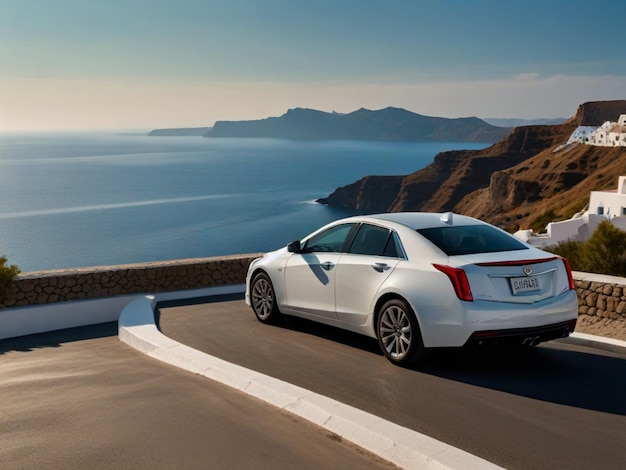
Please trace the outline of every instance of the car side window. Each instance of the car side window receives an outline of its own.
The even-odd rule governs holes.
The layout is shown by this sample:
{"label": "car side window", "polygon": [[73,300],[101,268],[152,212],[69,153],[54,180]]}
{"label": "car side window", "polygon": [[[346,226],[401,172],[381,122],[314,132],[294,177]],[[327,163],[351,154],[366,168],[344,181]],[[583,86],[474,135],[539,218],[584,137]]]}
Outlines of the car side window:
{"label": "car side window", "polygon": [[307,240],[302,251],[307,253],[314,252],[341,252],[345,242],[355,224],[343,224],[332,227],[314,236]]}
{"label": "car side window", "polygon": [[394,251],[393,242],[391,247],[387,250],[390,238],[390,230],[385,228],[367,224],[362,224],[354,239],[348,253],[358,254],[384,256],[395,256]]}
{"label": "car side window", "polygon": [[392,231],[387,243],[384,254],[384,256],[396,258],[406,258],[404,250],[397,234],[393,231]]}

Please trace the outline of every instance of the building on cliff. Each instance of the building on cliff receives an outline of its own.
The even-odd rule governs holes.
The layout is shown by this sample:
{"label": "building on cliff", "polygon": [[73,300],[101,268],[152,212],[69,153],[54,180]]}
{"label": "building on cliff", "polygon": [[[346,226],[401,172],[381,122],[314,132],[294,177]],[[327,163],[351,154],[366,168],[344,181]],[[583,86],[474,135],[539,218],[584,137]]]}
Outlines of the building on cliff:
{"label": "building on cliff", "polygon": [[[541,248],[556,245],[567,240],[582,241],[588,240],[599,224],[604,220],[608,220],[619,229],[626,231],[626,176],[619,176],[617,189],[604,191],[591,191],[587,210],[574,215],[571,219],[563,221],[549,223],[546,227],[546,233],[536,233],[532,230],[520,230],[513,235],[528,243]],[[626,114],[619,118],[626,118]]]}
{"label": "building on cliff", "polygon": [[626,114],[621,114],[616,122],[606,121],[600,126],[579,126],[571,135],[566,144],[555,149],[555,152],[565,147],[573,144],[582,143],[588,145],[603,146],[607,147],[626,146]]}

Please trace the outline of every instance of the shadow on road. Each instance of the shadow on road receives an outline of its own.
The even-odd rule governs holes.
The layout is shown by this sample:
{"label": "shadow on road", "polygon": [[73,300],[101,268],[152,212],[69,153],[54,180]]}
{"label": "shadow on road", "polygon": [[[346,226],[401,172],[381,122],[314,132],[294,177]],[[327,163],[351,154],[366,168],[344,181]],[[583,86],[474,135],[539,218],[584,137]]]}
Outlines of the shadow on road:
{"label": "shadow on road", "polygon": [[6,339],[0,341],[0,355],[4,354],[11,351],[28,352],[39,349],[52,347],[53,348],[59,347],[64,343],[104,337],[116,336],[118,332],[118,327],[117,322],[111,322],[100,324],[73,328]]}
{"label": "shadow on road", "polygon": [[281,328],[292,331],[311,335],[350,346],[376,355],[383,356],[376,339],[364,336],[359,334],[300,318],[287,316],[275,327]]}
{"label": "shadow on road", "polygon": [[626,416],[626,360],[608,355],[576,351],[570,347],[554,343],[545,343],[538,347],[526,350],[497,348],[448,350],[439,350],[432,356],[430,361],[419,368],[420,372],[451,380],[553,403]]}
{"label": "shadow on road", "polygon": [[[396,368],[389,363],[388,368],[394,368],[398,374],[415,373],[415,385],[419,386],[419,373],[534,399],[558,404],[626,416],[626,360],[611,354],[584,352],[569,345],[552,342],[533,348],[498,347],[435,349],[427,362],[408,369]],[[277,327],[348,345],[368,353],[382,356],[376,340],[336,328],[289,316]],[[373,368],[371,373],[376,374],[377,369]]]}

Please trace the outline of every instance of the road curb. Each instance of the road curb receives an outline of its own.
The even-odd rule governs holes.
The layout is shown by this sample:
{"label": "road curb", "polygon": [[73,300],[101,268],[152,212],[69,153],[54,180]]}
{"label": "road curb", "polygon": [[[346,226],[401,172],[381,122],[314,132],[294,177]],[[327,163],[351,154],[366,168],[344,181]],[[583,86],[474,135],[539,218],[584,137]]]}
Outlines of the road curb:
{"label": "road curb", "polygon": [[156,302],[154,296],[140,296],[131,301],[121,312],[118,324],[119,339],[134,348],[154,358],[227,385],[303,418],[369,451],[394,464],[406,469],[444,469],[457,470],[500,469],[500,467],[474,455],[422,434],[345,404],[280,380],[222,360],[174,341],[161,333],[155,325],[154,309]]}
{"label": "road curb", "polygon": [[610,338],[601,337],[593,335],[581,333],[574,333],[568,337],[556,341],[576,345],[590,347],[597,349],[618,353],[626,353],[626,341]]}

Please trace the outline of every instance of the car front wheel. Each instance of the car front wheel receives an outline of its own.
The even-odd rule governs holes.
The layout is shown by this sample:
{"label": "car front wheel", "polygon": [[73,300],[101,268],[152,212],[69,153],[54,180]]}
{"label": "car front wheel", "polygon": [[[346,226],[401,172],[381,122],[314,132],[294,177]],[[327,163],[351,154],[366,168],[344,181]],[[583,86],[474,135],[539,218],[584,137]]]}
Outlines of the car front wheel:
{"label": "car front wheel", "polygon": [[382,307],[377,319],[376,331],[379,344],[382,351],[389,361],[397,365],[405,366],[421,362],[427,358],[429,351],[424,347],[418,323],[412,308],[402,299],[393,299],[386,302]]}
{"label": "car front wheel", "polygon": [[253,278],[250,289],[251,303],[254,312],[258,320],[263,323],[275,323],[281,316],[278,306],[273,286],[271,281],[268,275],[264,273],[260,273]]}

